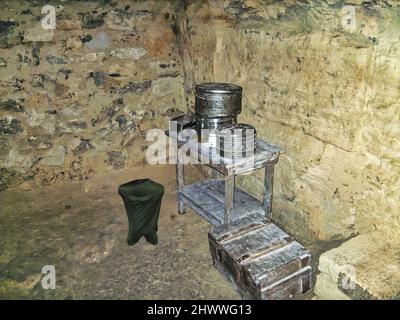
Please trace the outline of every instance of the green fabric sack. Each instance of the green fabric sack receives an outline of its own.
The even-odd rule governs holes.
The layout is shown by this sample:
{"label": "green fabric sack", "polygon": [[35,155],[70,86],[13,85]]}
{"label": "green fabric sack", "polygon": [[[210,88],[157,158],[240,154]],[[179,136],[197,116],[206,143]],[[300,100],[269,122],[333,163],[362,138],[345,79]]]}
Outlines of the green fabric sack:
{"label": "green fabric sack", "polygon": [[160,184],[149,179],[139,179],[120,185],[118,191],[123,200],[128,218],[129,230],[127,240],[128,245],[132,245],[138,242],[143,235],[149,243],[156,245],[158,242],[157,232],[158,228],[158,221],[162,199],[164,192],[164,187]]}

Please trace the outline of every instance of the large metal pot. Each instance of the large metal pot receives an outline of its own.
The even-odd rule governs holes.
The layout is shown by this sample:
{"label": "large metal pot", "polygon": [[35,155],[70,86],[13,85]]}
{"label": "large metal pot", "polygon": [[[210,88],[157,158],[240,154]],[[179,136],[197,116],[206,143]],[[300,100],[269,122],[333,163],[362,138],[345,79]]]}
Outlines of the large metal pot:
{"label": "large metal pot", "polygon": [[241,87],[233,84],[221,83],[206,83],[195,86],[195,117],[196,129],[200,137],[201,129],[213,129],[223,124],[237,124],[237,116],[241,111],[242,91]]}

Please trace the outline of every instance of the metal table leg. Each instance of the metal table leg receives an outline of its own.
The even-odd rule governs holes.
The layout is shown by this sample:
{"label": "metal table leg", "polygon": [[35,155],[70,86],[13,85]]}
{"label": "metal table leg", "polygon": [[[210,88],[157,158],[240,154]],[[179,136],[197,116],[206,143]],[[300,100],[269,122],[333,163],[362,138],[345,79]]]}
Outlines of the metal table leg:
{"label": "metal table leg", "polygon": [[263,200],[263,208],[265,212],[265,215],[268,220],[271,220],[272,216],[272,205],[273,191],[274,169],[274,164],[265,167],[264,189]]}
{"label": "metal table leg", "polygon": [[225,179],[225,205],[224,220],[224,224],[228,224],[232,221],[233,207],[234,192],[235,176],[233,175],[227,175]]}
{"label": "metal table leg", "polygon": [[176,175],[177,191],[178,211],[179,214],[185,214],[186,212],[186,208],[184,203],[181,199],[179,192],[183,187],[184,185],[184,165],[179,160],[179,155],[178,157],[179,152],[177,152],[176,169]]}

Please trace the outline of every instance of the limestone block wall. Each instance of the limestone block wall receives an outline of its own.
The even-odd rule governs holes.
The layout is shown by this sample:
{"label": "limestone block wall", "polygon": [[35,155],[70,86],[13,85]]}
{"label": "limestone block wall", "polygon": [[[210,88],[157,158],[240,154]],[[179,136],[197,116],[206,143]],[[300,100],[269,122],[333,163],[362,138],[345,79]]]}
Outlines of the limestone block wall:
{"label": "limestone block wall", "polygon": [[[319,273],[315,292],[322,298],[391,298],[399,296],[398,262],[400,234],[400,144],[399,140],[400,104],[400,3],[395,0],[378,1],[356,0],[282,0],[128,1],[124,0],[72,1],[10,1],[1,1],[0,20],[0,191],[22,184],[29,188],[66,181],[80,181],[105,171],[143,165],[147,144],[145,137],[149,128],[167,128],[169,118],[194,108],[194,87],[196,83],[215,81],[236,83],[244,88],[243,111],[238,120],[255,125],[259,136],[286,149],[275,169],[273,220],[306,245],[338,240],[342,245],[323,254],[319,260]],[[261,195],[263,176],[262,172],[238,179],[242,187],[256,195]],[[56,8],[56,30],[45,30],[41,27],[42,7],[48,3]]]}
{"label": "limestone block wall", "polygon": [[[24,182],[29,185],[46,185],[62,181],[83,180],[97,173],[143,164],[146,145],[145,137],[147,130],[153,127],[165,128],[169,118],[184,109],[182,66],[174,30],[177,6],[174,2],[164,1],[2,1],[0,13],[0,191]],[[42,7],[48,3],[56,8],[56,30],[44,30],[41,25]]]}
{"label": "limestone block wall", "polygon": [[[182,57],[185,83],[185,98],[189,108],[193,107],[193,83],[207,81],[234,82],[244,87],[243,111],[238,120],[254,124],[260,136],[287,149],[276,168],[273,219],[304,241],[347,239],[356,235],[380,230],[389,237],[397,237],[400,224],[399,189],[399,125],[400,7],[396,1],[319,1],[262,1],[252,0],[222,1],[189,1],[183,5],[178,20],[179,31],[178,38]],[[241,179],[242,186],[256,194],[261,192],[262,174]],[[355,11],[355,21],[343,22],[348,12],[343,7],[350,4]]]}

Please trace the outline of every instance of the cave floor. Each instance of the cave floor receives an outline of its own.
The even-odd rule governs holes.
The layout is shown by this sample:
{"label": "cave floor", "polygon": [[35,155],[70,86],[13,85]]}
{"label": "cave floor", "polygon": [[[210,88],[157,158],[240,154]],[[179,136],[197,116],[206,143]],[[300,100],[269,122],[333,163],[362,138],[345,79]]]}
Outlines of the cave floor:
{"label": "cave floor", "polygon": [[[174,165],[159,168],[149,167],[121,171],[94,177],[83,183],[70,183],[48,186],[27,191],[20,188],[0,192],[1,211],[0,216],[0,299],[239,299],[239,296],[213,267],[209,251],[207,233],[210,225],[195,214],[178,215],[176,207]],[[126,245],[127,227],[127,219],[122,201],[117,192],[118,185],[130,180],[147,177],[163,184],[166,190],[163,200],[159,223],[159,244],[155,246],[147,243],[143,237],[134,247]],[[44,265],[54,265],[56,270],[56,290],[43,290],[41,283],[42,276],[41,271]]]}
{"label": "cave floor", "polygon": [[[213,267],[208,245],[207,235],[209,224],[190,211],[185,215],[178,215],[176,206],[174,165],[158,167],[153,166],[120,171],[94,177],[82,183],[77,182],[54,185],[29,190],[24,186],[0,192],[0,299],[241,299],[232,287]],[[141,178],[150,178],[163,184],[166,190],[163,200],[159,223],[159,244],[155,246],[147,243],[143,237],[135,246],[127,246],[126,239],[128,226],[124,207],[121,199],[117,192],[118,186],[127,181]],[[43,275],[41,271],[44,265],[54,265],[56,272],[56,288],[44,290],[41,284]]]}

